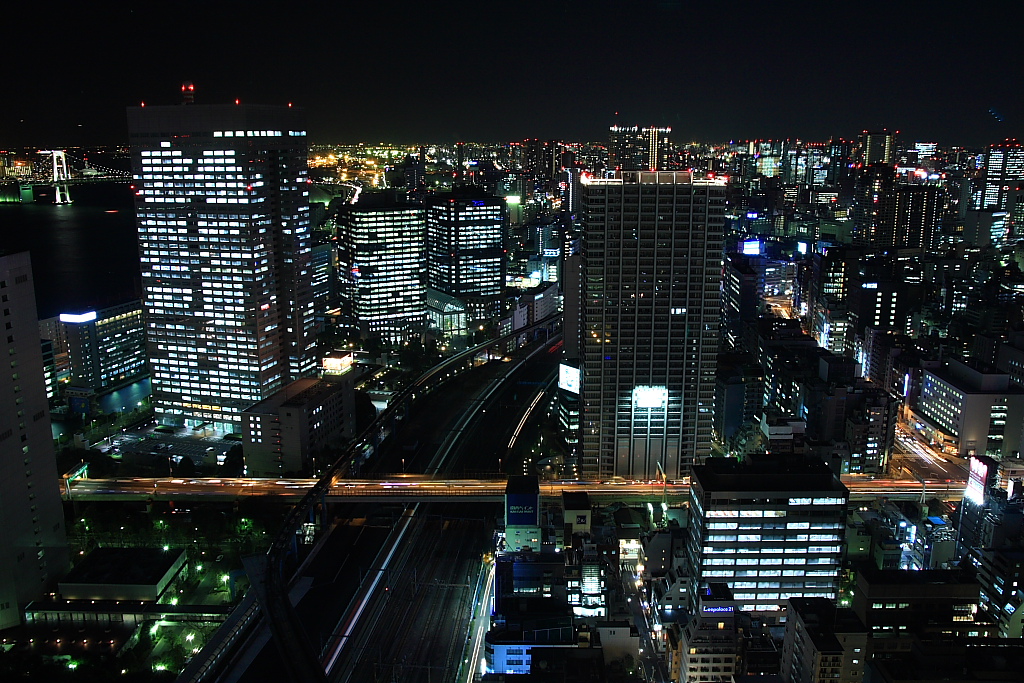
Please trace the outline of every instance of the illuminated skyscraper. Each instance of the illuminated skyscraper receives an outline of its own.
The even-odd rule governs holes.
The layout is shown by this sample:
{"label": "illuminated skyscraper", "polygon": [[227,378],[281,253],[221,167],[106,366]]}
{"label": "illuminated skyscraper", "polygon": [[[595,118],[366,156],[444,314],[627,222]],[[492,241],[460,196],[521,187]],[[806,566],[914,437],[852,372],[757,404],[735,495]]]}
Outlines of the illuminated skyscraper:
{"label": "illuminated skyscraper", "polygon": [[387,342],[398,343],[423,330],[426,320],[426,292],[423,273],[426,264],[424,211],[421,207],[397,202],[392,196],[363,194],[356,204],[342,206],[337,213],[340,296],[343,310],[357,319],[365,334],[381,338]]}
{"label": "illuminated skyscraper", "polygon": [[465,302],[471,320],[492,319],[500,313],[507,269],[504,245],[504,219],[506,207],[504,198],[490,196],[470,188],[461,188],[450,194],[441,194],[428,198],[426,205],[428,283],[430,287]]}
{"label": "illuminated skyscraper", "polygon": [[884,129],[880,131],[865,131],[859,136],[860,150],[860,160],[865,166],[878,163],[888,164],[895,163],[895,135]]}
{"label": "illuminated skyscraper", "polygon": [[0,527],[3,531],[0,546],[0,629],[20,624],[22,609],[28,602],[41,598],[48,585],[68,569],[68,556],[62,507],[56,484],[58,480],[43,372],[38,323],[29,254],[25,252],[0,257],[0,307],[5,328],[0,336],[0,349],[5,365],[0,381]]}
{"label": "illuminated skyscraper", "polygon": [[609,169],[627,171],[651,171],[664,169],[664,158],[669,149],[671,128],[653,127],[621,126],[615,125],[609,129]]}
{"label": "illuminated skyscraper", "polygon": [[583,364],[581,431],[581,473],[588,477],[619,476],[648,479],[657,477],[659,464],[670,479],[687,475],[692,462],[708,456],[711,448],[720,312],[720,287],[726,186],[723,180],[694,179],[687,172],[621,172],[609,179],[585,179],[583,190],[584,233],[582,256],[581,339]]}
{"label": "illuminated skyscraper", "polygon": [[991,209],[997,211],[1011,211],[1015,202],[1019,181],[1024,181],[1024,146],[1015,139],[1007,139],[1002,142],[990,146],[985,154],[985,167],[981,181],[976,187],[974,194],[974,209]]}
{"label": "illuminated skyscraper", "polygon": [[253,105],[134,106],[128,110],[147,331],[147,349],[153,381],[153,401],[159,419],[169,424],[211,423],[237,430],[241,411],[295,379],[315,372],[315,340],[317,332],[312,287],[305,129],[300,111],[288,107]]}

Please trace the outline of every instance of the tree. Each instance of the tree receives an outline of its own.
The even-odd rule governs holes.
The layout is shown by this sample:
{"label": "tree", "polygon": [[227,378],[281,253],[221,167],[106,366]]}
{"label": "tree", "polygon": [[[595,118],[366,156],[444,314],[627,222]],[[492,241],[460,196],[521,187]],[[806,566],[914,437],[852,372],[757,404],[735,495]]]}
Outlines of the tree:
{"label": "tree", "polygon": [[368,393],[362,390],[356,390],[354,399],[355,409],[356,431],[358,433],[368,427],[377,417],[377,410],[372,401]]}
{"label": "tree", "polygon": [[175,468],[175,475],[184,478],[193,478],[196,474],[196,467],[194,461],[189,457],[182,457]]}
{"label": "tree", "polygon": [[236,444],[229,449],[225,456],[222,473],[226,477],[237,477],[242,475],[244,468],[244,456],[242,444]]}

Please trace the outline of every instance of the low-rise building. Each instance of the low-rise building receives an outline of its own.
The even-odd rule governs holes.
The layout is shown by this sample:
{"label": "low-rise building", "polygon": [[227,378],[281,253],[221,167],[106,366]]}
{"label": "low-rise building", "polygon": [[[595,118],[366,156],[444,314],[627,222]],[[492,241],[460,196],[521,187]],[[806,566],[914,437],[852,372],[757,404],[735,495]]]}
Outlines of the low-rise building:
{"label": "low-rise building", "polygon": [[915,641],[922,641],[995,635],[998,628],[983,614],[979,614],[980,587],[978,582],[962,569],[914,571],[894,569],[885,570],[863,567],[858,569],[852,607],[857,616],[864,624],[869,634],[872,654],[909,650]]}
{"label": "low-rise building", "polygon": [[832,601],[821,598],[791,598],[788,609],[782,656],[782,679],[788,683],[860,683],[863,679],[868,653],[868,633],[864,625],[851,609],[836,607]]}
{"label": "low-rise building", "polygon": [[[354,372],[333,374],[329,371],[321,378],[305,378],[297,380],[243,412],[242,426],[247,475],[256,477],[279,476],[289,473],[308,475],[316,473],[323,465],[329,464],[332,452],[354,436],[355,426],[354,393]],[[324,365],[334,367],[340,359],[328,357]]]}

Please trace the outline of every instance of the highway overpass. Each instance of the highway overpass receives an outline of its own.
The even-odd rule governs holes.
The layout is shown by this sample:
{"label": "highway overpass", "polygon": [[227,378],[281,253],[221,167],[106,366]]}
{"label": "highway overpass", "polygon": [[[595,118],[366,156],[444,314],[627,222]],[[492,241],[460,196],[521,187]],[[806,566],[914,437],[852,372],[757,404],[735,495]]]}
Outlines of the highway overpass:
{"label": "highway overpass", "polygon": [[[67,501],[148,501],[207,502],[230,501],[256,497],[291,503],[302,499],[317,482],[312,479],[290,479],[286,480],[247,478],[230,479],[132,478],[128,479],[83,479],[61,482],[61,491]],[[457,502],[474,503],[503,501],[505,479],[457,479],[408,474],[396,474],[385,478],[336,480],[326,492],[327,502]],[[586,491],[597,506],[619,502],[630,504],[661,501],[663,496],[672,507],[684,504],[689,493],[689,482],[640,482],[624,481],[602,482],[560,482],[541,482],[541,498],[558,499],[563,491]],[[854,501],[865,501],[883,497],[899,500],[916,500],[922,496],[922,484],[913,480],[848,478],[844,480]],[[963,494],[964,482],[926,481],[925,497],[959,501]]]}

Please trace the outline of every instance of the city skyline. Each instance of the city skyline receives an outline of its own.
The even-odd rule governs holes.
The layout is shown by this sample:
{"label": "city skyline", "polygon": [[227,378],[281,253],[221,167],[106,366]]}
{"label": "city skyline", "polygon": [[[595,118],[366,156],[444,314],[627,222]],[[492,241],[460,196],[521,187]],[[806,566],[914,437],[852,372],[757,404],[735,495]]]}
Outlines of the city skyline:
{"label": "city skyline", "polygon": [[[648,2],[626,11],[609,1],[581,6],[565,2],[509,7],[465,3],[446,12],[414,7],[395,13],[384,7],[321,8],[314,23],[298,13],[271,20],[255,12],[240,16],[229,8],[183,6],[179,20],[154,7],[130,7],[112,15],[73,9],[48,18],[51,49],[41,50],[32,31],[11,35],[10,54],[31,56],[34,75],[11,82],[5,88],[9,104],[0,114],[0,145],[124,143],[119,111],[137,103],[175,104],[175,89],[185,79],[197,83],[196,103],[293,103],[308,109],[311,140],[601,138],[610,124],[671,126],[678,139],[827,138],[871,127],[900,130],[917,139],[978,146],[1016,135],[1024,110],[1019,93],[1011,87],[1012,41],[984,40],[984,50],[945,46],[945,35],[984,36],[1013,17],[995,7],[979,7],[962,17],[901,7],[861,5],[852,18],[840,8],[745,8],[734,17],[724,17],[711,6],[685,6],[678,2]],[[27,8],[14,9],[13,26],[32,20]],[[226,54],[239,67],[225,71],[221,60]]]}

